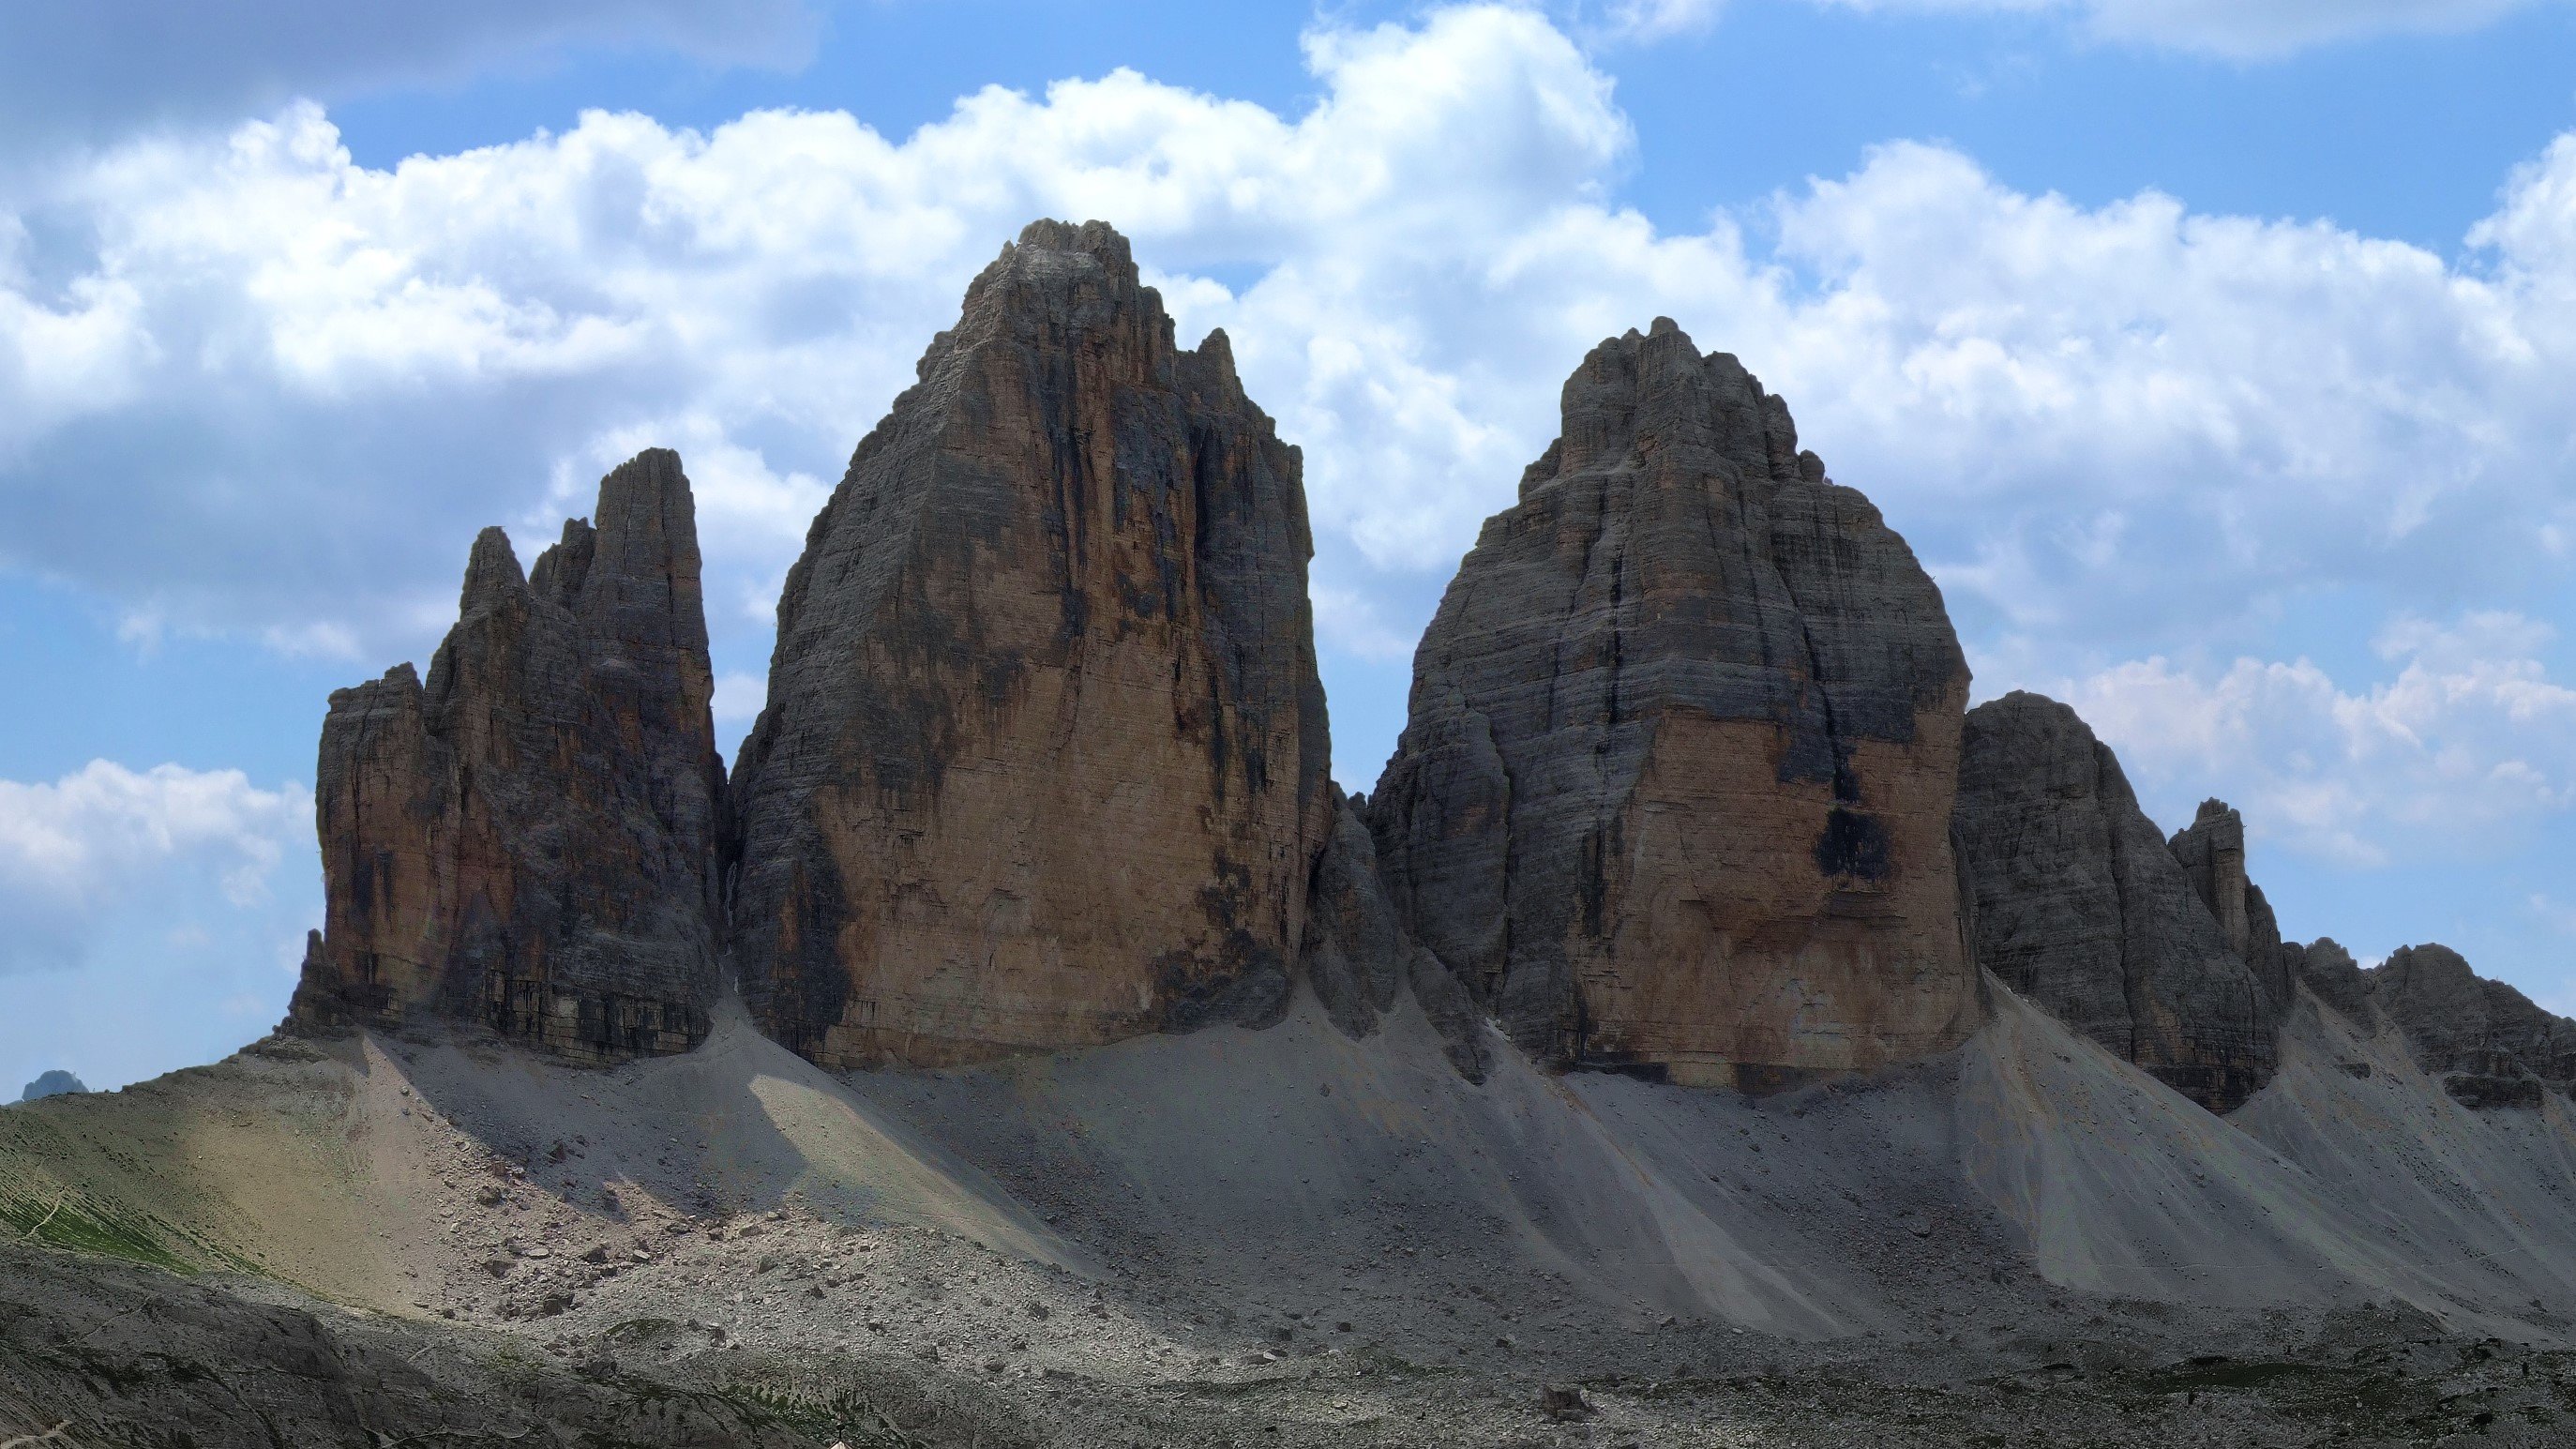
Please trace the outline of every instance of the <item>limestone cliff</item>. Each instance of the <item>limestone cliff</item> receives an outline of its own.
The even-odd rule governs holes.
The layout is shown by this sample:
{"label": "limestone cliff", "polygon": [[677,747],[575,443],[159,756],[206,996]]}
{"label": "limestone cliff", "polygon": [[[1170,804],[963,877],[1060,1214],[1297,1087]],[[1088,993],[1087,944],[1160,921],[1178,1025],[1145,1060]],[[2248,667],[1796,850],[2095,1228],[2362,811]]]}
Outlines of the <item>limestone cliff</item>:
{"label": "limestone cliff", "polygon": [[972,283],[958,325],[934,340],[911,387],[860,445],[786,582],[765,710],[737,762],[732,791],[743,827],[733,906],[739,977],[756,1020],[789,1047],[831,1068],[889,1061],[933,1064],[1105,1041],[1220,1019],[1261,1020],[1284,1008],[1316,856],[1332,827],[1325,704],[1316,673],[1305,575],[1311,550],[1297,453],[1241,390],[1223,334],[1183,351],[1155,290],[1141,286],[1125,240],[1104,225],[1038,222]]}
{"label": "limestone cliff", "polygon": [[2365,1030],[2386,1022],[2401,1031],[2415,1060],[2456,1099],[2472,1107],[2538,1107],[2546,1091],[2565,1096],[2576,1090],[2576,1022],[2544,1010],[2509,984],[2479,977],[2459,953],[2437,944],[2401,947],[2379,967],[2363,970],[2331,939],[2291,949],[2305,985]]}
{"label": "limestone cliff", "polygon": [[1523,476],[1517,504],[1487,521],[1417,651],[1408,724],[1367,810],[1389,895],[1408,930],[1460,976],[1516,1042],[1549,1061],[1748,1087],[1918,1056],[1956,1043],[1975,1022],[1975,975],[1963,939],[1948,828],[1968,673],[1935,585],[1864,497],[1828,481],[1815,454],[1800,452],[1787,408],[1728,354],[1702,355],[1668,319],[1598,346],[1564,386],[1561,436]]}
{"label": "limestone cliff", "polygon": [[316,807],[326,885],[326,926],[313,935],[285,1028],[305,1032],[443,1021],[474,1024],[587,1061],[683,1050],[703,1036],[716,989],[721,773],[710,716],[711,683],[691,493],[675,453],[650,449],[604,478],[593,523],[573,520],[526,576],[502,530],[488,529],[474,542],[457,622],[436,653],[425,685],[409,664],[331,698],[317,764]]}
{"label": "limestone cliff", "polygon": [[[2015,692],[1968,713],[1963,743],[1957,809],[1958,843],[1973,899],[1977,958],[2017,992],[2214,1111],[2232,1110],[2270,1078],[2277,1060],[2278,1013],[2273,997],[2208,903],[2207,890],[2236,904],[2237,941],[2251,938],[2240,823],[2229,810],[2221,821],[2206,806],[2195,828],[2171,846],[2140,807],[2114,755],[2069,707],[2037,695]],[[2196,891],[2194,872],[2178,854],[2199,862],[2198,873],[2216,883]]]}
{"label": "limestone cliff", "polygon": [[2173,835],[2167,843],[2193,888],[2217,922],[2232,952],[2253,972],[2276,1016],[2288,1010],[2295,988],[2275,915],[2259,886],[2252,883],[2246,869],[2245,828],[2241,814],[2221,800],[2208,799],[2199,806],[2193,824]]}
{"label": "limestone cliff", "polygon": [[1333,788],[1334,828],[1316,862],[1301,960],[1306,977],[1332,1020],[1348,1036],[1370,1035],[1409,988],[1442,1039],[1451,1063],[1470,1080],[1482,1080],[1490,1065],[1478,1010],[1456,978],[1433,954],[1415,942],[1384,891],[1372,840],[1357,805]]}

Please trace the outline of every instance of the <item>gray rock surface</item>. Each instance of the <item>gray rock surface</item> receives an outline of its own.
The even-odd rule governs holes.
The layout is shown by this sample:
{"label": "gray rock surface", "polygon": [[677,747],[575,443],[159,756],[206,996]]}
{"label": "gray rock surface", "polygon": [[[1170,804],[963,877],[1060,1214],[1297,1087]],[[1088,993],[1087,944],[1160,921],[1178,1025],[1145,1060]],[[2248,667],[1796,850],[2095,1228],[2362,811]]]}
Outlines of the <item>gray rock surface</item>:
{"label": "gray rock surface", "polygon": [[657,448],[640,454],[602,480],[595,524],[573,519],[525,576],[504,532],[487,528],[474,543],[456,624],[436,653],[425,686],[408,664],[332,698],[317,763],[316,808],[326,879],[326,927],[312,935],[285,1029],[308,1033],[432,1022],[468,1023],[588,1061],[683,1050],[703,1036],[716,988],[723,779],[709,712],[712,691],[692,498],[677,455]]}
{"label": "gray rock surface", "polygon": [[744,829],[733,905],[740,979],[757,1020],[790,1048],[826,1066],[954,1063],[1205,1024],[1272,1019],[1285,1007],[1315,859],[1331,828],[1326,721],[1305,582],[1311,549],[1297,453],[1242,391],[1222,332],[1182,351],[1157,292],[1140,285],[1126,241],[1105,225],[1036,222],[974,281],[957,326],[934,340],[911,387],[859,447],[785,585],[766,708],[738,760],[732,787]]}
{"label": "gray rock surface", "polygon": [[52,1069],[43,1072],[25,1086],[18,1101],[26,1102],[52,1096],[87,1092],[87,1088],[77,1076],[64,1069]]}
{"label": "gray rock surface", "polygon": [[1564,386],[1562,437],[1523,475],[1517,504],[1487,521],[1418,649],[1407,725],[1368,812],[1391,899],[1415,936],[1460,975],[1514,1041],[1547,1061],[1750,1087],[1912,1058],[1953,1045],[1974,1025],[1977,995],[1961,927],[1947,826],[1968,674],[1935,585],[1860,493],[1834,485],[1798,442],[1786,407],[1728,354],[1702,355],[1668,318],[1599,345]]}
{"label": "gray rock surface", "polygon": [[[2276,1064],[2278,1017],[2266,987],[2237,953],[2163,835],[2143,812],[2112,751],[2065,704],[2018,691],[1969,712],[1963,743],[1957,813],[1959,847],[1975,901],[1973,915],[1979,960],[2015,990],[2078,1030],[2215,1111],[2230,1111],[2268,1081]],[[2204,808],[2204,833],[2190,837],[2205,857],[2220,828]],[[2243,880],[2239,824],[2234,881]]]}
{"label": "gray rock surface", "polygon": [[2293,1000],[2295,986],[2274,912],[2259,887],[2250,882],[2246,866],[2245,826],[2240,813],[2221,800],[2209,799],[2200,804],[2193,824],[2172,836],[2168,844],[2194,889],[2217,922],[2232,951],[2254,972],[2276,1017],[2287,1011]]}
{"label": "gray rock surface", "polygon": [[1317,859],[1301,957],[1306,975],[1334,1025],[1354,1037],[1370,1035],[1409,987],[1441,1036],[1452,1063],[1471,1080],[1481,1080],[1490,1064],[1480,1014],[1455,976],[1436,957],[1413,940],[1385,894],[1377,866],[1373,841],[1354,802],[1333,788],[1334,830]]}
{"label": "gray rock surface", "polygon": [[2322,940],[2300,952],[2302,979],[2319,997],[2366,1031],[2384,1020],[2401,1030],[2412,1058],[2456,1100],[2470,1107],[2540,1107],[2547,1092],[2565,1096],[2576,1086],[2576,1021],[2545,1011],[2508,983],[2480,978],[2459,953],[2437,943],[2402,947],[2376,968],[2363,970],[2332,940]]}
{"label": "gray rock surface", "polygon": [[2282,949],[2284,964],[2294,980],[2357,1026],[2370,1030],[2376,1019],[2370,1000],[2370,984],[2367,976],[2348,949],[2328,936],[2307,944],[2285,943]]}

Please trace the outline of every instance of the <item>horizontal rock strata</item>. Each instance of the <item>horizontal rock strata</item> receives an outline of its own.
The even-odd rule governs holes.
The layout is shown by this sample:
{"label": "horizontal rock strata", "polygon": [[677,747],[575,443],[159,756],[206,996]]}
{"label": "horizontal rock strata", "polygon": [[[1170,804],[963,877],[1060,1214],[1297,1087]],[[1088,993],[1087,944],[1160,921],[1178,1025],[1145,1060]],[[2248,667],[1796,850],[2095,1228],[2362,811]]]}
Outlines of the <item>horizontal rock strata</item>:
{"label": "horizontal rock strata", "polygon": [[[2114,755],[2069,707],[2038,695],[2017,692],[1979,706],[1966,717],[1957,808],[1958,842],[1973,898],[1978,960],[2020,994],[2214,1111],[2228,1111],[2265,1084],[2276,1066],[2278,1013],[2271,990],[2239,953],[2239,942],[2271,930],[2268,910],[2244,879],[2242,822],[2221,805],[2171,846],[2141,808]],[[2211,893],[2230,903],[2236,938],[2209,905]]]}
{"label": "horizontal rock strata", "polygon": [[2377,968],[2362,970],[2335,941],[2322,940],[2304,948],[2293,948],[2304,982],[2323,1000],[2366,1029],[2385,1023],[2400,1030],[2416,1063],[2441,1081],[2452,1097],[2471,1107],[2539,1107],[2546,1092],[2566,1096],[2576,1089],[2576,1022],[2539,1008],[2511,984],[2479,977],[2460,953],[2436,944],[2401,947]]}
{"label": "horizontal rock strata", "polygon": [[1183,351],[1157,293],[1140,285],[1126,242],[1106,226],[1039,222],[975,280],[956,328],[937,338],[888,416],[861,444],[786,583],[765,709],[738,762],[732,788],[744,828],[733,908],[740,978],[756,1020],[787,1046],[826,1066],[958,1062],[1226,1020],[1261,1021],[1284,1009],[1315,859],[1331,827],[1326,714],[1315,665],[1305,574],[1311,549],[1297,455],[1241,390],[1223,334]]}
{"label": "horizontal rock strata", "polygon": [[489,528],[474,543],[457,622],[436,653],[425,685],[409,664],[331,698],[317,763],[316,808],[326,881],[326,926],[313,935],[286,1027],[303,1033],[445,1021],[473,1025],[593,1062],[683,1050],[704,1036],[717,985],[718,857],[723,779],[709,712],[712,691],[691,493],[676,454],[651,449],[603,479],[594,523],[573,520],[525,576],[505,534]]}
{"label": "horizontal rock strata", "polygon": [[1977,1010],[1948,833],[1967,672],[1936,587],[1873,507],[1799,449],[1787,409],[1727,354],[1702,355],[1669,319],[1597,347],[1563,389],[1563,435],[1524,475],[1517,504],[1486,523],[1417,651],[1408,723],[1367,811],[1390,896],[1410,933],[1458,974],[1519,1045],[1556,1063],[1751,1087],[1915,1057],[1962,1040]]}

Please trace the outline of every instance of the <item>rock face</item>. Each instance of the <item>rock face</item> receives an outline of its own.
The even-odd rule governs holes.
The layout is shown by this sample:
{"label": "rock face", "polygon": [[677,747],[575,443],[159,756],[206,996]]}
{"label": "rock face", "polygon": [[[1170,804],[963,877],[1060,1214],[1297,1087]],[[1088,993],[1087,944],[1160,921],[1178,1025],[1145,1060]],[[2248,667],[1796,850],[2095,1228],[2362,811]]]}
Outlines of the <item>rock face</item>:
{"label": "rock face", "polygon": [[595,525],[574,519],[525,577],[502,531],[488,528],[474,543],[457,623],[435,655],[425,686],[408,663],[331,699],[317,766],[316,805],[326,880],[326,926],[313,934],[286,1028],[306,1032],[439,1021],[471,1023],[587,1061],[684,1050],[704,1035],[717,986],[722,776],[709,710],[712,691],[691,493],[675,453],[651,449],[602,480]]}
{"label": "rock face", "polygon": [[2437,944],[2402,947],[2375,969],[2363,970],[2332,940],[2323,940],[2302,951],[2302,977],[2319,997],[2367,1029],[2374,1013],[2400,1029],[2415,1060],[2461,1102],[2474,1108],[2541,1106],[2544,1091],[2566,1095],[2576,1088],[2576,1022],[2545,1011],[2507,983],[2480,978],[2457,952]]}
{"label": "rock face", "polygon": [[1864,1067],[1945,1049],[1973,1027],[1977,1004],[1948,832],[1967,671],[1935,586],[1872,506],[1799,449],[1787,409],[1727,354],[1702,355],[1668,319],[1598,346],[1563,389],[1563,435],[1522,477],[1518,504],[1487,521],[1417,652],[1408,723],[1367,813],[1396,914],[1527,1050],[1556,1063],[1760,1089],[1811,1072]]}
{"label": "rock face", "polygon": [[1301,957],[1306,974],[1331,1019],[1347,1035],[1360,1038],[1373,1033],[1404,990],[1410,988],[1442,1039],[1451,1063],[1468,1079],[1481,1081],[1490,1065],[1478,1011],[1458,980],[1435,956],[1415,943],[1383,890],[1372,839],[1357,806],[1333,788],[1334,828],[1316,863]]}
{"label": "rock face", "polygon": [[[1978,960],[2017,992],[2214,1111],[2229,1111],[2268,1081],[2277,1061],[2277,1015],[2269,990],[2239,954],[2182,860],[2139,806],[2115,756],[2069,707],[2038,695],[2016,692],[1970,711],[1964,732],[1957,811],[1958,842],[1973,897]],[[2241,821],[2203,810],[2190,846],[2228,899],[2245,902]]]}
{"label": "rock face", "polygon": [[2192,825],[2175,834],[2167,843],[2194,889],[2217,922],[2232,951],[2254,972],[2276,1016],[2288,1009],[2295,987],[2274,913],[2259,887],[2250,882],[2246,870],[2245,827],[2240,813],[2222,801],[2212,798],[2201,803]]}
{"label": "rock face", "polygon": [[1312,649],[1301,459],[1241,390],[1223,334],[1181,351],[1157,292],[1139,285],[1126,242],[1106,226],[1037,222],[974,281],[957,327],[934,340],[911,387],[864,442],[814,526],[782,599],[766,709],[738,761],[732,788],[744,829],[733,905],[740,979],[755,1017],[775,1038],[826,1067],[951,1063],[1225,1020],[1260,1020],[1284,1009],[1314,863],[1332,825],[1325,709]]}

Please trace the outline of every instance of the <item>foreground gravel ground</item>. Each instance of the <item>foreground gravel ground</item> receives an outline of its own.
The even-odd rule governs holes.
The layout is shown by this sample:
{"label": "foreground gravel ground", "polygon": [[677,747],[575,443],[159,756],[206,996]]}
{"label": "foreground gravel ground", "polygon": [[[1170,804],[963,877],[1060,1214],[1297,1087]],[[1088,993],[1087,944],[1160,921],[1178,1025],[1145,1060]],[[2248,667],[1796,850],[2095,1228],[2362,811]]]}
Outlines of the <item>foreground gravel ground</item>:
{"label": "foreground gravel ground", "polygon": [[1955,1059],[1766,1099],[1508,1070],[1463,1083],[1424,1032],[1351,1043],[1305,1021],[956,1072],[826,1076],[743,1031],[687,1056],[601,1073],[560,1068],[478,1042],[355,1041],[328,1052],[286,1043],[134,1090],[0,1111],[0,1445],[271,1446],[1361,1446],[2562,1444],[2576,1442],[2576,1269],[2559,1237],[2570,1126],[2553,1116],[2469,1118],[2382,1043],[2324,1038],[2233,1126],[2148,1087],[2033,1015],[2009,1012]]}
{"label": "foreground gravel ground", "polygon": [[[455,1445],[1032,1446],[2271,1445],[2564,1444],[2576,1437],[2576,1353],[2442,1335],[2411,1311],[2354,1310],[2303,1323],[2280,1314],[2209,1331],[2147,1304],[2098,1303],[2094,1331],[2041,1341],[2009,1334],[1979,1349],[1860,1343],[1821,1348],[1675,1326],[1629,1335],[1628,1368],[1549,1374],[1510,1350],[1443,1367],[1266,1332],[1207,1334],[1196,1359],[1146,1349],[1125,1310],[1048,1279],[995,1274],[972,1246],[923,1237],[872,1240],[889,1283],[942,1260],[968,1289],[920,1294],[926,1311],[861,1327],[842,1348],[784,1345],[749,1311],[733,1325],[632,1316],[596,1329],[577,1314],[544,1319],[545,1334],[350,1312],[254,1282],[221,1282],[51,1252],[0,1247],[0,1444],[22,1445]],[[769,1219],[726,1224],[720,1243],[768,1243],[783,1263],[756,1277],[804,1284],[807,1233],[740,1237]]]}

